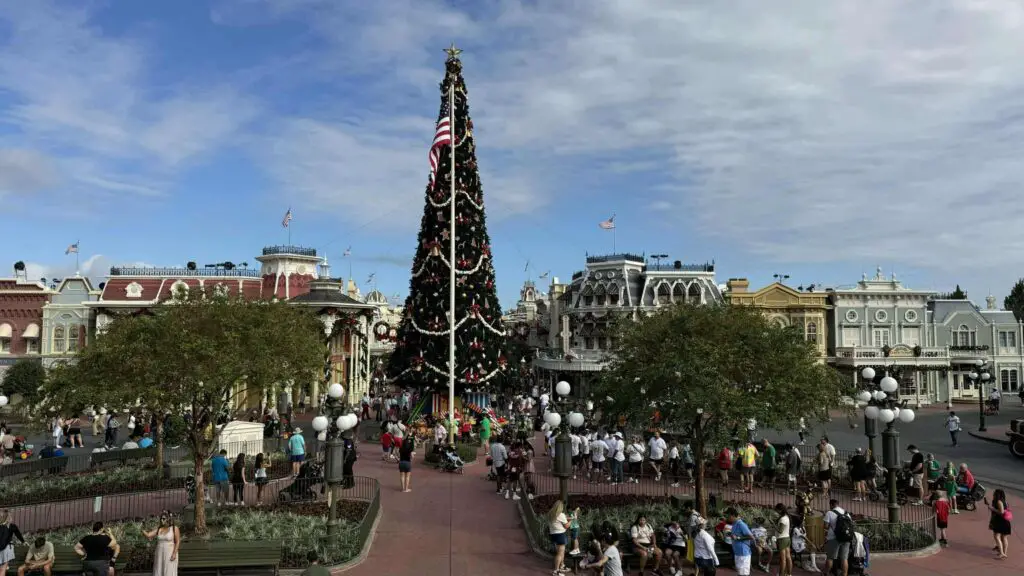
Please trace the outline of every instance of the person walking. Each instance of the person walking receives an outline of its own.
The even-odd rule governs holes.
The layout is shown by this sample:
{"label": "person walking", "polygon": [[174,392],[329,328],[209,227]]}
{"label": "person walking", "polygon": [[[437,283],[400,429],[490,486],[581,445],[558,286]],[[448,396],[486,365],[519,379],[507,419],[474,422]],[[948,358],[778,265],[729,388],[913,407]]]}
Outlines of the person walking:
{"label": "person walking", "polygon": [[10,562],[15,559],[14,546],[14,540],[17,539],[21,544],[25,544],[25,540],[22,535],[17,525],[13,523],[12,515],[10,510],[0,510],[0,576],[5,576]]}
{"label": "person walking", "polygon": [[659,482],[662,474],[662,467],[667,447],[665,440],[661,436],[660,431],[656,429],[648,442],[649,455],[648,455],[650,466],[654,471],[655,475],[655,482]]}
{"label": "person walking", "polygon": [[624,481],[625,451],[625,444],[622,432],[616,432],[607,439],[607,443],[610,447],[612,452],[611,461],[611,480],[613,484],[619,484]]}
{"label": "person walking", "polygon": [[415,456],[415,442],[413,437],[410,436],[405,438],[402,444],[399,448],[399,470],[400,474],[401,492],[406,493],[411,492],[411,479],[412,461]]}
{"label": "person walking", "polygon": [[1005,494],[1002,489],[996,489],[993,493],[991,504],[986,497],[984,501],[989,508],[991,515],[989,527],[992,532],[995,543],[994,551],[996,552],[999,559],[1006,559],[1008,554],[1009,537],[1012,532],[1012,513],[1007,504]]}
{"label": "person walking", "polygon": [[778,576],[791,576],[793,571],[792,551],[791,540],[791,522],[786,505],[780,502],[774,507],[779,516],[776,540],[779,556],[779,567]]}
{"label": "person walking", "polygon": [[738,511],[734,508],[729,508],[726,512],[727,521],[732,527],[732,547],[736,572],[738,576],[750,576],[751,572],[752,549],[754,542],[754,535],[743,519],[740,518]]}
{"label": "person walking", "polygon": [[693,537],[694,555],[694,562],[697,573],[703,576],[714,576],[719,562],[715,549],[715,539],[707,530],[707,522],[705,518],[697,516],[696,521],[696,532]]}
{"label": "person walking", "polygon": [[288,447],[292,469],[292,475],[297,477],[301,466],[305,459],[305,440],[302,434],[302,428],[296,427],[288,441]]}
{"label": "person walking", "polygon": [[936,520],[936,526],[938,530],[938,540],[941,546],[945,546],[948,544],[947,539],[947,532],[949,517],[951,510],[950,500],[947,497],[947,492],[943,490],[939,490],[935,492],[936,497],[932,503],[932,507]]}
{"label": "person walking", "polygon": [[950,411],[945,424],[946,429],[948,432],[952,442],[952,447],[958,447],[958,437],[961,430],[961,422],[959,416],[956,415],[955,411]]}
{"label": "person walking", "polygon": [[490,418],[487,414],[483,414],[481,418],[480,427],[480,432],[479,434],[480,440],[485,452],[485,456],[490,456],[491,422]]}
{"label": "person walking", "polygon": [[178,551],[181,541],[179,528],[173,523],[169,510],[163,510],[159,519],[159,525],[153,530],[143,533],[148,540],[156,540],[157,544],[154,549],[153,576],[178,576]]}
{"label": "person walking", "polygon": [[228,494],[231,466],[226,456],[228,451],[222,449],[219,453],[211,459],[211,479],[214,489],[214,502],[217,507],[228,503]]}
{"label": "person walking", "polygon": [[245,468],[246,464],[246,458],[244,453],[239,453],[232,467],[231,479],[232,489],[232,504],[236,506],[244,506],[244,491],[247,481]]}
{"label": "person walking", "polygon": [[269,481],[267,471],[271,466],[269,459],[261,452],[256,455],[254,467],[254,478],[257,489],[257,506],[262,506],[263,502],[263,493],[265,488]]}

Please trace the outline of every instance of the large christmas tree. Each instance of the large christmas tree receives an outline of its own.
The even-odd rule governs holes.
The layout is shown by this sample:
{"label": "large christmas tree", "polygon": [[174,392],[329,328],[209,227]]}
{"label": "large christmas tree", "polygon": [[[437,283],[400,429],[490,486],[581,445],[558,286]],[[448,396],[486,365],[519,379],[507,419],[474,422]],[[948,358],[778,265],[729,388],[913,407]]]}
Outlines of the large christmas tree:
{"label": "large christmas tree", "polygon": [[[469,116],[468,97],[457,48],[447,49],[446,74],[440,86],[441,102],[434,142],[429,152],[431,173],[412,270],[410,289],[388,372],[400,382],[417,384],[439,392],[447,389],[449,380],[449,309],[450,265],[456,268],[455,333],[455,362],[456,395],[466,391],[494,391],[501,382],[507,360],[503,354],[505,335],[495,283],[495,278],[473,136],[473,123]],[[452,177],[455,181],[455,235],[451,233]],[[450,261],[451,242],[455,243],[455,262]],[[449,111],[449,99],[454,102],[453,123]],[[453,171],[451,147],[455,143]]]}

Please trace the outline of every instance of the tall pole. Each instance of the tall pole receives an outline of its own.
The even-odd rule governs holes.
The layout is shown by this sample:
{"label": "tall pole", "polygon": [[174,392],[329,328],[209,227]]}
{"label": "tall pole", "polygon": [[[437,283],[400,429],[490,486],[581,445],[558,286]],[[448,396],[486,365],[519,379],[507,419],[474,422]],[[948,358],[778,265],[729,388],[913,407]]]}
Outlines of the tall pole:
{"label": "tall pole", "polygon": [[449,424],[449,438],[453,445],[456,437],[454,411],[456,360],[455,348],[456,344],[456,257],[456,175],[455,170],[456,154],[456,128],[454,114],[454,98],[455,76],[449,79],[450,83],[448,99],[449,109],[449,124],[451,132],[450,174],[449,259],[450,266],[449,289],[449,377],[448,400]]}

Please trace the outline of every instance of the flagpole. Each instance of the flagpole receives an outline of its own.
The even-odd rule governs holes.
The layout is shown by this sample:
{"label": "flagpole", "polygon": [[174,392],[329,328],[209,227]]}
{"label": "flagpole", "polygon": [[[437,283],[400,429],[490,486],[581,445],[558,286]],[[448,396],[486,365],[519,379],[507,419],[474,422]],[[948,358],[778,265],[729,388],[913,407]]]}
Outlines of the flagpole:
{"label": "flagpole", "polygon": [[76,276],[80,274],[80,240],[76,242],[76,248],[75,252],[76,260]]}
{"label": "flagpole", "polygon": [[449,430],[450,441],[454,446],[456,436],[455,429],[454,410],[456,359],[455,349],[456,343],[456,242],[456,183],[455,170],[456,128],[454,114],[454,97],[455,77],[451,76],[448,96],[449,112],[449,124],[451,133],[450,172],[449,260],[450,264],[449,295],[449,386],[448,394]]}
{"label": "flagpole", "polygon": [[612,227],[613,237],[613,254],[615,253],[616,249],[616,228],[613,222],[613,229]]}

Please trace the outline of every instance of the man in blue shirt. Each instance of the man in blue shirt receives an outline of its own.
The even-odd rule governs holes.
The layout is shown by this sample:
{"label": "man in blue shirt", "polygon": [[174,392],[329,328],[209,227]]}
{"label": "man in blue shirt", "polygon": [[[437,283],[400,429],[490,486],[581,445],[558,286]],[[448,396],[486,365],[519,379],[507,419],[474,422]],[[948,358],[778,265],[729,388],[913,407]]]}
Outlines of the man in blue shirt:
{"label": "man in blue shirt", "polygon": [[142,438],[138,443],[140,449],[144,449],[153,446],[153,441],[149,434],[144,434]]}
{"label": "man in blue shirt", "polygon": [[735,508],[729,508],[726,512],[727,522],[732,525],[732,548],[737,576],[750,576],[752,551],[752,547],[754,542],[754,537],[749,527],[743,520],[739,518],[739,514]]}
{"label": "man in blue shirt", "polygon": [[288,445],[290,460],[292,464],[292,475],[297,477],[302,463],[305,457],[305,442],[301,428],[296,427],[288,441]]}
{"label": "man in blue shirt", "polygon": [[222,503],[227,503],[229,494],[230,464],[226,456],[228,451],[222,449],[219,454],[213,457],[211,461],[211,481],[214,488],[214,503],[219,507]]}

